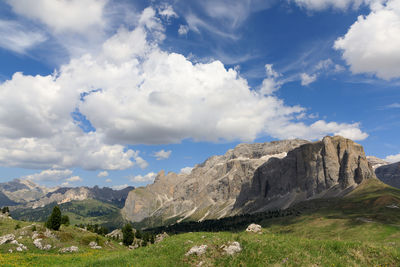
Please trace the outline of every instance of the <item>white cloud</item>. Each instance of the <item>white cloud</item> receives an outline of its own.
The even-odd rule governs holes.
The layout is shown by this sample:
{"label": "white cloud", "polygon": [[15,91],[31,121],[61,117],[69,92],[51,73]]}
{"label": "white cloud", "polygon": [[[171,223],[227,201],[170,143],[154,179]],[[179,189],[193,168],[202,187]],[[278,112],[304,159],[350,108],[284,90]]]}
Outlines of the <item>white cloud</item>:
{"label": "white cloud", "polygon": [[400,108],[400,103],[393,103],[391,104],[386,106],[386,108],[391,108],[389,109],[396,108]]}
{"label": "white cloud", "polygon": [[135,182],[141,182],[139,183],[148,182],[153,182],[157,174],[153,172],[151,172],[143,176],[142,175],[138,175],[131,177],[130,176],[130,181]]}
{"label": "white cloud", "polygon": [[25,17],[39,21],[56,32],[73,32],[84,33],[94,27],[104,27],[103,18],[103,11],[107,1],[103,0],[37,0],[33,1],[29,0],[5,0],[12,8],[14,12]]}
{"label": "white cloud", "polygon": [[[65,168],[80,167],[90,170],[120,170],[132,167],[135,163],[143,169],[149,164],[139,156],[139,151],[128,149],[125,145],[177,143],[185,139],[216,142],[237,140],[251,141],[261,135],[269,135],[275,138],[298,138],[315,139],[330,134],[346,131],[359,139],[366,137],[357,124],[351,124],[320,121],[310,125],[297,122],[296,117],[306,110],[301,106],[286,106],[283,101],[269,91],[267,95],[252,89],[236,69],[228,69],[219,61],[204,63],[194,63],[181,54],[165,52],[159,46],[164,29],[152,8],[147,8],[140,17],[138,26],[131,31],[122,29],[104,43],[101,51],[89,53],[74,58],[50,76],[32,76],[15,73],[12,79],[0,84],[0,166],[35,168]],[[84,132],[70,114],[78,109],[91,123],[96,131]],[[266,77],[279,83],[271,65],[266,65]],[[80,101],[81,93],[86,93],[84,101]]]}
{"label": "white cloud", "polygon": [[128,184],[125,184],[121,185],[115,185],[111,187],[112,189],[117,190],[121,190],[127,187],[129,187],[129,185]]}
{"label": "white cloud", "polygon": [[106,178],[105,182],[109,183],[113,181],[111,179],[107,179]]}
{"label": "white cloud", "polygon": [[0,47],[21,54],[25,54],[28,50],[45,41],[46,41],[47,37],[43,33],[36,31],[32,29],[28,29],[19,23],[15,21],[0,20]]}
{"label": "white cloud", "polygon": [[161,151],[154,152],[153,156],[156,157],[157,160],[161,160],[168,159],[170,156],[172,152],[171,150],[166,151],[164,150],[159,150]]}
{"label": "white cloud", "polygon": [[63,187],[67,187],[70,186],[70,183],[68,182],[64,182],[60,185]]}
{"label": "white cloud", "polygon": [[299,6],[310,10],[314,10],[318,11],[330,8],[338,9],[343,10],[350,8],[357,9],[362,4],[365,2],[371,2],[368,0],[291,0],[294,1]]}
{"label": "white cloud", "polygon": [[178,34],[181,35],[186,35],[189,31],[189,27],[186,25],[180,25],[179,29],[178,30]]}
{"label": "white cloud", "polygon": [[399,154],[393,155],[391,155],[387,156],[384,160],[391,163],[400,162],[400,152]]}
{"label": "white cloud", "polygon": [[343,52],[343,57],[350,66],[350,70],[354,73],[369,73],[374,74],[378,77],[385,79],[398,78],[400,75],[400,1],[394,0],[389,0],[386,4],[382,4],[375,2],[371,7],[371,13],[366,16],[359,16],[356,22],[351,26],[346,34],[335,41],[334,48]]}
{"label": "white cloud", "polygon": [[261,84],[260,93],[263,95],[270,95],[279,89],[282,84],[281,82],[277,81],[277,80],[281,75],[281,74],[275,71],[272,64],[266,64],[265,66],[267,79],[266,77]]}
{"label": "white cloud", "polygon": [[110,174],[106,171],[101,171],[103,172],[99,172],[97,176],[98,177],[108,177],[109,175]]}
{"label": "white cloud", "polygon": [[306,86],[312,83],[317,80],[317,76],[316,74],[308,75],[307,73],[303,73],[300,75],[301,79],[301,84],[302,86]]}
{"label": "white cloud", "polygon": [[185,167],[181,169],[180,172],[181,173],[186,174],[190,174],[193,169],[193,167]]}
{"label": "white cloud", "polygon": [[82,181],[82,178],[78,176],[73,176],[71,177],[66,179],[66,181],[71,182],[77,182],[80,181],[78,182]]}
{"label": "white cloud", "polygon": [[47,169],[49,170],[44,170],[39,173],[36,173],[22,177],[20,178],[25,179],[37,181],[58,181],[63,180],[70,176],[73,172],[72,171],[67,169],[65,170]]}
{"label": "white cloud", "polygon": [[163,5],[165,6],[161,6],[163,7],[159,9],[159,14],[164,17],[169,18],[177,18],[178,16],[174,10],[173,10],[172,6],[168,5]]}

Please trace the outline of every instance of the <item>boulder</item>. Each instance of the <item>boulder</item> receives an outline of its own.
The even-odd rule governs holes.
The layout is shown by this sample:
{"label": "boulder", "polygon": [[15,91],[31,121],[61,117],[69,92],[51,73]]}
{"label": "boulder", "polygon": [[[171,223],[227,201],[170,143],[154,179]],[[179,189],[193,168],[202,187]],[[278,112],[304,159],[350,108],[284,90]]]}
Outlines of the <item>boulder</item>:
{"label": "boulder", "polygon": [[93,249],[100,249],[103,248],[96,243],[98,242],[92,241],[89,243],[89,247]]}
{"label": "boulder", "polygon": [[197,254],[195,255],[199,256],[205,253],[208,247],[207,245],[201,245],[199,246],[195,246],[190,249],[185,255],[186,256],[192,255],[193,254]]}
{"label": "boulder", "polygon": [[13,241],[15,239],[15,235],[13,234],[7,234],[5,235],[0,237],[0,245],[5,244],[5,243]]}
{"label": "boulder", "polygon": [[231,255],[232,255],[241,251],[242,249],[239,242],[235,241],[233,242],[231,242],[226,245],[222,245],[221,247],[225,252],[226,254]]}
{"label": "boulder", "polygon": [[262,227],[260,225],[252,223],[253,224],[251,224],[246,228],[246,232],[252,232],[256,233],[261,232]]}
{"label": "boulder", "polygon": [[167,237],[170,236],[165,232],[164,232],[161,234],[156,235],[155,242],[156,243],[158,243],[162,241]]}

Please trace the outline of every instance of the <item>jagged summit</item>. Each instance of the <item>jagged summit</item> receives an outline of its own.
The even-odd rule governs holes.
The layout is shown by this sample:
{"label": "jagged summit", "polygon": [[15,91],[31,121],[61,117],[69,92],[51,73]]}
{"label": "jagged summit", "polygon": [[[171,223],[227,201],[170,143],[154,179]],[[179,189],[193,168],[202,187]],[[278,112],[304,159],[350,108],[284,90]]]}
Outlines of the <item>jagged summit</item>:
{"label": "jagged summit", "polygon": [[210,157],[204,162],[195,166],[190,174],[181,174],[160,172],[156,178],[154,183],[143,188],[138,188],[130,192],[122,212],[124,217],[129,221],[138,222],[146,219],[156,224],[178,221],[185,219],[200,220],[222,217],[245,212],[254,212],[271,208],[284,208],[296,202],[312,198],[339,196],[347,193],[357,186],[363,179],[376,178],[373,170],[367,160],[362,146],[348,139],[338,136],[328,137],[316,142],[312,142],[297,139],[250,144],[239,144],[233,149],[228,150],[224,155]]}

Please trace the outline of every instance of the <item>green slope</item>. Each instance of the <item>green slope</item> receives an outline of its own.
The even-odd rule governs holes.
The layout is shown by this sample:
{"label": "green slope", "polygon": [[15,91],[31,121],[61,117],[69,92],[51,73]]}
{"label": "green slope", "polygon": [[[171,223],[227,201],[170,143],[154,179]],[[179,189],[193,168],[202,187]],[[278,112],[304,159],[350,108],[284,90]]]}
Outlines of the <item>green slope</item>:
{"label": "green slope", "polygon": [[[120,209],[115,205],[88,198],[87,200],[77,201],[73,201],[61,204],[59,206],[63,214],[69,215],[71,225],[78,224],[98,224],[111,229],[114,229],[122,226],[124,222],[120,213]],[[53,208],[57,203],[53,203],[41,208],[32,209],[30,208],[18,209],[11,212],[12,217],[19,220],[34,221],[38,221],[45,222],[51,213]]]}
{"label": "green slope", "polygon": [[[9,254],[0,245],[0,266],[162,266],[195,266],[202,262],[202,266],[400,266],[400,209],[394,206],[400,207],[400,190],[387,186],[376,180],[371,180],[364,183],[356,190],[343,199],[316,200],[300,203],[294,207],[302,212],[298,217],[294,214],[283,217],[263,218],[260,213],[257,217],[251,217],[263,226],[262,234],[246,233],[240,226],[235,231],[217,232],[194,232],[175,235],[170,236],[160,243],[131,251],[116,245],[112,248],[99,251],[85,250],[73,255],[62,255],[54,251],[43,253],[33,249],[28,252]],[[243,250],[233,256],[225,255],[220,246],[232,241],[238,241],[241,245]],[[200,256],[184,256],[193,245],[208,245],[207,252]],[[69,226],[71,236],[76,236],[79,230]],[[231,221],[233,226],[236,221]]]}

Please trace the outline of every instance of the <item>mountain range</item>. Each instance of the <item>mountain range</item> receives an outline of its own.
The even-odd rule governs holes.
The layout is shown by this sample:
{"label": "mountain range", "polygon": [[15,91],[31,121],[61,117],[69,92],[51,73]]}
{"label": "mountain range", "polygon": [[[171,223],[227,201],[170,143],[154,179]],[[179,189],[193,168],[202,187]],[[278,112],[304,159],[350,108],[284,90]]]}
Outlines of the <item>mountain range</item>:
{"label": "mountain range", "polygon": [[139,227],[159,226],[184,221],[199,221],[243,214],[247,214],[287,208],[303,201],[319,199],[328,199],[346,196],[366,180],[378,178],[389,185],[400,188],[400,163],[391,164],[373,156],[366,157],[362,146],[349,139],[338,136],[328,136],[319,141],[313,142],[298,139],[249,144],[240,144],[223,155],[210,157],[202,163],[195,166],[190,173],[159,172],[152,184],[137,188],[130,187],[120,190],[115,190],[105,187],[65,187],[47,188],[36,184],[31,181],[18,179],[5,183],[0,183],[0,206],[10,206],[14,217],[29,220],[45,220],[54,205],[58,204],[64,211],[69,213],[75,222],[84,221],[112,225],[107,221],[121,222],[130,221]]}

